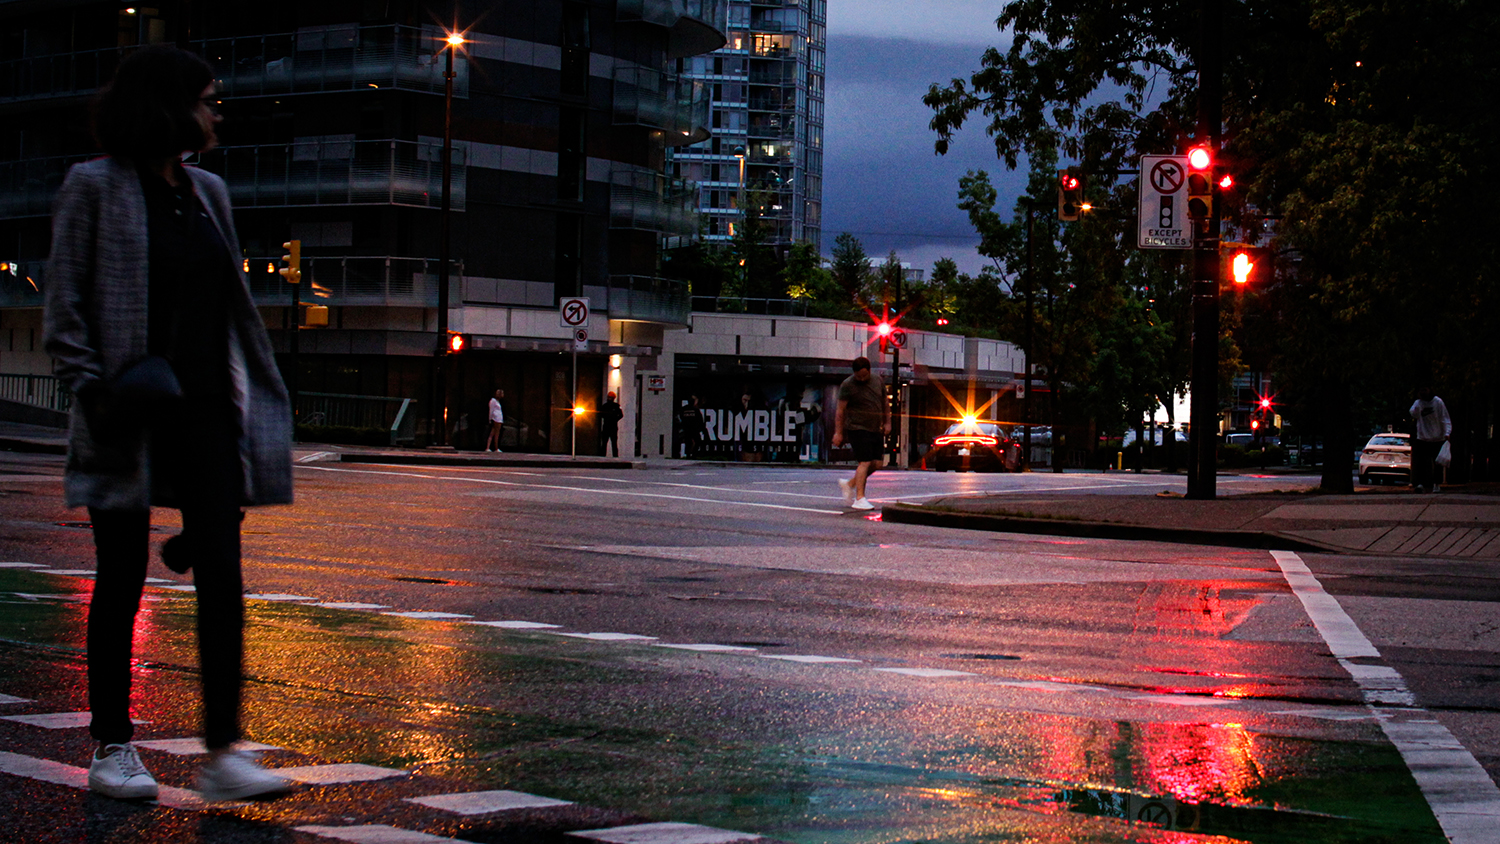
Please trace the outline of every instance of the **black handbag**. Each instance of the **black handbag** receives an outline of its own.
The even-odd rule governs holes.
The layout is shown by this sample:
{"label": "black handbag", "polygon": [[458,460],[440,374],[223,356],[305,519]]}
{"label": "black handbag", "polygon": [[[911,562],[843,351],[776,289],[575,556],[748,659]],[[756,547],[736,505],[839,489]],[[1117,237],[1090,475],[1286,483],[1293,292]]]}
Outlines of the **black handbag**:
{"label": "black handbag", "polygon": [[157,355],[148,355],[125,368],[110,381],[110,391],[118,402],[131,410],[148,414],[167,410],[184,396],[181,385],[169,361],[164,357]]}

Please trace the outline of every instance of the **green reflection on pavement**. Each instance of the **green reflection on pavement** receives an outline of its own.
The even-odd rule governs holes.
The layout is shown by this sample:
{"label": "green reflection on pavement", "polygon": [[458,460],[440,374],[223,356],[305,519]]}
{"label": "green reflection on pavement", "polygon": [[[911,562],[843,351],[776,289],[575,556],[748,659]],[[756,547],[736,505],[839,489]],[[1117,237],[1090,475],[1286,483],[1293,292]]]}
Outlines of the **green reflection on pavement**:
{"label": "green reflection on pavement", "polygon": [[[249,737],[335,761],[359,762],[469,781],[474,788],[508,788],[671,820],[753,831],[792,842],[1099,842],[1207,840],[1280,842],[1438,842],[1444,840],[1397,752],[1370,726],[1368,741],[1318,741],[1257,733],[1237,724],[1141,723],[945,704],[916,706],[859,675],[860,688],[810,681],[801,667],[624,644],[583,642],[562,637],[255,600],[247,605],[246,732]],[[138,626],[138,658],[177,669],[142,678],[140,700],[173,683],[175,700],[189,702],[196,648],[192,595],[157,592]],[[0,640],[79,648],[84,604],[0,596]],[[86,592],[86,582],[14,570],[0,570],[0,592]],[[1130,816],[1152,802],[1170,807],[1144,819]],[[196,712],[177,712],[179,722],[192,725]]]}

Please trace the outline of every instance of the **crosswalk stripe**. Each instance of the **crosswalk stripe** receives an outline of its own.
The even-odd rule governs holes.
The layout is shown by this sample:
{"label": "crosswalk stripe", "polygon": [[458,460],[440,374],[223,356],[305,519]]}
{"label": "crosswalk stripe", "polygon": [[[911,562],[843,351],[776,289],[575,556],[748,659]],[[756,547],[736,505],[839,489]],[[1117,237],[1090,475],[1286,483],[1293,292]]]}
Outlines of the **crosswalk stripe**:
{"label": "crosswalk stripe", "polygon": [[409,771],[385,768],[357,763],[336,763],[332,764],[281,768],[273,769],[276,774],[301,783],[313,785],[331,785],[373,781],[377,780],[409,776]]}
{"label": "crosswalk stripe", "polygon": [[[84,728],[89,726],[91,715],[89,711],[63,713],[48,713],[25,715],[0,716],[0,720],[12,721],[46,729],[69,729]],[[132,718],[132,724],[143,725],[151,722]]]}
{"label": "crosswalk stripe", "polygon": [[405,799],[410,802],[463,815],[478,815],[511,810],[533,808],[545,808],[572,805],[572,802],[507,790],[486,791],[445,794]]}
{"label": "crosswalk stripe", "polygon": [[31,702],[30,699],[23,698],[4,694],[0,694],[0,704],[14,704]]}
{"label": "crosswalk stripe", "polygon": [[764,841],[762,837],[757,835],[693,824],[666,822],[643,824],[568,833],[569,836],[589,839],[610,844],[735,844],[739,842]]}
{"label": "crosswalk stripe", "polygon": [[430,611],[395,611],[382,613],[383,615],[415,619],[465,619],[472,618],[472,615],[448,612]]}
{"label": "crosswalk stripe", "polygon": [[401,829],[385,825],[370,825],[339,827],[316,825],[295,826],[295,831],[302,832],[353,844],[465,844],[461,840]]}
{"label": "crosswalk stripe", "polygon": [[76,788],[88,788],[88,771],[83,768],[31,757],[0,750],[0,773],[3,773]]}
{"label": "crosswalk stripe", "polygon": [[761,654],[760,658],[808,664],[853,663],[858,663],[862,660],[855,659],[813,655],[785,655]]}
{"label": "crosswalk stripe", "polygon": [[530,630],[560,629],[561,625],[550,624],[518,620],[503,620],[501,621],[471,621],[466,623],[482,626],[487,626],[505,629]]}
{"label": "crosswalk stripe", "polygon": [[[176,755],[202,755],[208,752],[202,737],[137,741],[132,742],[136,747],[154,750]],[[243,751],[273,751],[283,749],[276,746],[248,741],[241,741],[234,744],[235,749]]]}

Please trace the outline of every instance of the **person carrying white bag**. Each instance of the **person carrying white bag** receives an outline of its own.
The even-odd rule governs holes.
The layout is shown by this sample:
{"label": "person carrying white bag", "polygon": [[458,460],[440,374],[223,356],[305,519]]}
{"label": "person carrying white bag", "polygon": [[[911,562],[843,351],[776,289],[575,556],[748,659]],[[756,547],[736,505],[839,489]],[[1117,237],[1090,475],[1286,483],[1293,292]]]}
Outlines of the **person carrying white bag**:
{"label": "person carrying white bag", "polygon": [[1413,492],[1435,492],[1438,488],[1434,481],[1434,464],[1439,463],[1445,467],[1452,461],[1448,444],[1452,429],[1451,418],[1443,400],[1435,395],[1431,385],[1424,383],[1419,390],[1419,398],[1412,404],[1409,412],[1416,424],[1412,442],[1411,471]]}

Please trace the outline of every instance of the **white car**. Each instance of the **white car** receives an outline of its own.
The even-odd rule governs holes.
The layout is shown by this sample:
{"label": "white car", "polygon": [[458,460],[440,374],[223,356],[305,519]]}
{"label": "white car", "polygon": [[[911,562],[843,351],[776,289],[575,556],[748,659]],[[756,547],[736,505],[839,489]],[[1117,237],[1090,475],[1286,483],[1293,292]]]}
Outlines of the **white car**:
{"label": "white car", "polygon": [[1360,484],[1368,484],[1396,480],[1402,483],[1409,483],[1411,470],[1411,447],[1408,433],[1381,433],[1372,436],[1360,453],[1358,468]]}

